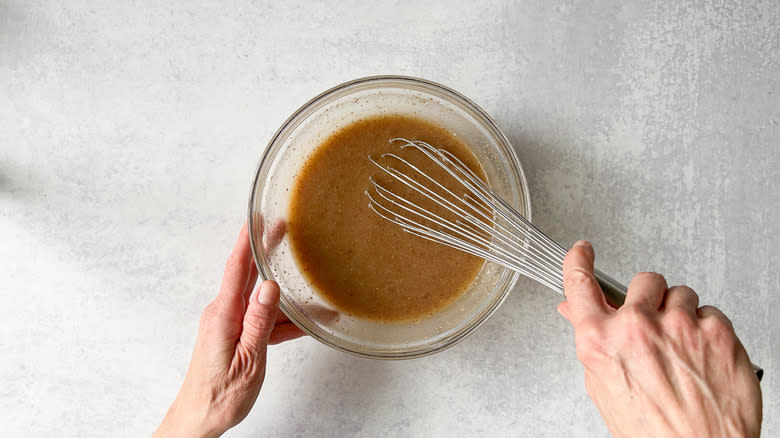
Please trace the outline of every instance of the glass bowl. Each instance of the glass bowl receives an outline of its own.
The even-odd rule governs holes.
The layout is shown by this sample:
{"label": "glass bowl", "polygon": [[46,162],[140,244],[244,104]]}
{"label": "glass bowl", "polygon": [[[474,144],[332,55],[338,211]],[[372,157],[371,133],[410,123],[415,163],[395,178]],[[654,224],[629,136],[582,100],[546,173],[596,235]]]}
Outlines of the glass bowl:
{"label": "glass bowl", "polygon": [[350,81],[326,91],[305,104],[290,117],[273,136],[258,165],[249,200],[249,226],[252,249],[261,277],[277,281],[281,289],[280,308],[290,320],[314,338],[331,347],[364,357],[387,359],[413,358],[433,353],[451,346],[469,335],[499,307],[517,281],[518,274],[489,262],[485,263],[475,280],[460,297],[434,315],[417,321],[381,322],[358,318],[342,312],[320,296],[301,273],[284,232],[292,189],[297,174],[312,152],[335,131],[357,120],[388,114],[405,114],[428,120],[446,128],[458,136],[467,144],[483,166],[489,184],[498,194],[529,219],[531,214],[527,184],[519,161],[506,137],[487,114],[475,104],[455,91],[427,80],[398,76],[375,76]]}

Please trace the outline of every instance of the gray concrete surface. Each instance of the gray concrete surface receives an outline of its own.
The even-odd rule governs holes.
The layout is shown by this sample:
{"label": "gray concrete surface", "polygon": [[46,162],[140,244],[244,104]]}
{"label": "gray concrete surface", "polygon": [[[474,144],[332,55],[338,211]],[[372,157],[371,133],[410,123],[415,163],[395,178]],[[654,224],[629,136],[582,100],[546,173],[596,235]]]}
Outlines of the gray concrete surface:
{"label": "gray concrete surface", "polygon": [[[0,0],[0,377],[0,436],[145,436],[153,431],[177,391],[188,363],[200,312],[216,292],[224,262],[244,218],[250,180],[267,141],[283,120],[309,97],[342,81],[373,74],[406,74],[432,79],[459,90],[485,108],[508,134],[524,163],[532,191],[536,222],[563,243],[586,237],[595,243],[601,268],[626,281],[638,270],[661,270],[672,283],[687,283],[699,291],[703,302],[721,307],[731,318],[752,359],[764,366],[764,437],[780,436],[778,317],[780,284],[776,251],[780,244],[780,196],[778,8],[774,1],[688,2],[601,1],[587,2],[397,2],[373,6],[367,2],[81,2]],[[554,311],[560,297],[527,281],[520,284],[497,314],[470,338],[442,354],[402,363],[357,359],[306,339],[271,348],[266,385],[251,415],[228,436],[608,436],[608,431],[586,395],[569,325]]]}

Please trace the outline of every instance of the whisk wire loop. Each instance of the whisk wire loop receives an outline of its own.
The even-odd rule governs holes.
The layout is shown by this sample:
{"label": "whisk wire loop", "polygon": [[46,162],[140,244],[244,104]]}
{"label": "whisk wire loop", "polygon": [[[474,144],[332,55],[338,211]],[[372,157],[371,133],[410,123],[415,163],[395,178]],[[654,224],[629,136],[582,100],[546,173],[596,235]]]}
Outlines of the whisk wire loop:
{"label": "whisk wire loop", "polygon": [[[466,188],[505,220],[513,225],[513,229],[525,229],[530,243],[542,246],[544,251],[538,251],[535,246],[530,246],[529,250],[547,261],[551,261],[553,269],[562,268],[562,258],[567,254],[565,250],[542,232],[523,216],[505,202],[502,198],[495,196],[490,188],[470,169],[460,160],[448,151],[435,148],[429,144],[421,141],[412,142],[404,139],[394,139],[393,141],[405,141],[401,148],[415,147],[421,150],[425,155],[447,171],[453,177],[463,184]],[[494,224],[510,235],[515,235],[510,231],[499,223],[494,222]],[[556,262],[560,257],[561,263],[556,267]],[[464,196],[469,197],[468,193]]]}
{"label": "whisk wire loop", "polygon": [[382,163],[370,156],[369,160],[386,174],[442,209],[443,213],[455,216],[453,220],[420,205],[389,189],[372,177],[373,193],[366,192],[369,199],[369,207],[384,219],[399,225],[408,233],[472,254],[521,273],[560,293],[563,289],[562,272],[562,261],[565,251],[497,196],[492,191],[480,178],[460,160],[446,150],[435,148],[426,142],[394,139],[390,142],[403,142],[400,148],[415,148],[447,173],[460,189],[464,190],[463,196],[433,178],[416,165],[396,154],[386,153],[381,155]]}
{"label": "whisk wire loop", "polygon": [[[467,220],[453,222],[445,219],[391,192],[379,184],[372,177],[372,182],[381,197],[406,211],[421,217],[452,232],[461,233],[460,237],[468,244],[477,245],[481,248],[480,254],[484,253],[486,249],[491,249],[496,256],[511,258],[517,251],[522,250],[520,242],[508,233],[493,233],[492,237],[504,246],[490,240],[491,232],[496,231],[489,225],[496,225],[484,211],[487,207],[468,201],[467,195],[463,197],[457,195],[410,163],[394,154],[383,154],[382,158],[392,158],[404,164],[418,174],[449,195],[451,199],[468,207],[484,219],[480,220],[472,214],[414,179],[393,167],[382,165],[369,156],[371,161],[394,178],[453,213],[460,214]],[[444,240],[445,236],[439,231],[435,232],[429,227],[425,227],[429,237],[435,237],[429,240]],[[515,265],[528,270],[534,268],[527,261],[522,259]],[[546,267],[552,270],[559,270],[561,268],[549,263]],[[548,281],[555,282],[555,275],[546,275]],[[457,246],[462,249],[464,241]],[[419,227],[419,222],[415,223]]]}

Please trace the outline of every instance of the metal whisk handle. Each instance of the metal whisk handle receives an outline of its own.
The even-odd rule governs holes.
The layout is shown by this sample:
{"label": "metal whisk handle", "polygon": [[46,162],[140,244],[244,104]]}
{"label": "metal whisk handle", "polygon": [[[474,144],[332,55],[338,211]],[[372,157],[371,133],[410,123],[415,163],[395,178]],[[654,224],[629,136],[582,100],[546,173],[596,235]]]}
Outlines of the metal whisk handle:
{"label": "metal whisk handle", "polygon": [[607,302],[613,307],[617,308],[623,305],[625,301],[627,290],[626,286],[622,284],[608,275],[596,269],[594,273],[597,280],[603,292]]}

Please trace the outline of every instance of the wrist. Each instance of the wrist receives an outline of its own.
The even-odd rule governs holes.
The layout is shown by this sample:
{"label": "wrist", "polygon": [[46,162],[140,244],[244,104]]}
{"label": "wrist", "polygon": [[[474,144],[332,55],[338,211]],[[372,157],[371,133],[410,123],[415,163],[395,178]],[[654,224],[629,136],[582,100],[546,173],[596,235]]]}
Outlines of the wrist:
{"label": "wrist", "polygon": [[192,409],[185,406],[177,399],[173,403],[166,414],[161,424],[153,436],[153,438],[216,438],[222,435],[225,431],[215,427],[214,423],[209,421],[206,410],[200,409]]}

